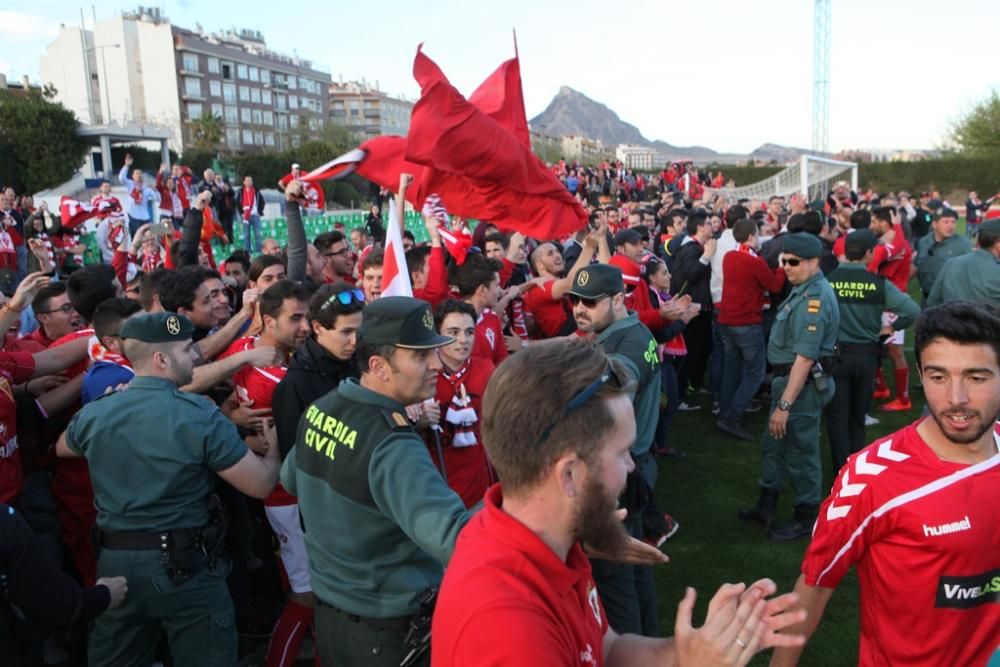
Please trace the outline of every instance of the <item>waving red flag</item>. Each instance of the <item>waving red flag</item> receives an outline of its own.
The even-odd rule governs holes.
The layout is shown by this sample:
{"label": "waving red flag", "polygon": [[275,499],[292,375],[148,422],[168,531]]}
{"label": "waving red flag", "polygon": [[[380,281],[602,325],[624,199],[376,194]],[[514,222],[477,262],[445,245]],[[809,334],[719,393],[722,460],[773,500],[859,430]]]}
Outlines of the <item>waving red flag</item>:
{"label": "waving red flag", "polygon": [[516,57],[503,63],[473,92],[468,101],[495,120],[500,125],[510,131],[521,144],[530,149],[530,135],[525,110],[521,81],[519,59]]}

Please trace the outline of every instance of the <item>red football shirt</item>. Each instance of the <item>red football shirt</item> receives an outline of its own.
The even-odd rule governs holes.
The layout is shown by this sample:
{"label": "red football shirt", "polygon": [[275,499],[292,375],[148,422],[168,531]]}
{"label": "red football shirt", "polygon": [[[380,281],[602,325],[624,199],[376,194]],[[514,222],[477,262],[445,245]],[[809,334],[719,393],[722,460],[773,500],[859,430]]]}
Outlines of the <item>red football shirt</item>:
{"label": "red football shirt", "polygon": [[[271,408],[274,390],[288,371],[285,365],[260,368],[244,365],[231,376],[235,386],[238,400],[243,404],[255,409]],[[264,501],[265,506],[284,506],[297,504],[297,499],[286,491],[279,482],[272,493]],[[242,337],[233,342],[219,358],[225,358],[246,350],[254,349],[258,341],[257,337]]]}
{"label": "red football shirt", "polygon": [[555,284],[555,278],[542,286],[531,289],[522,296],[525,311],[533,316],[538,332],[538,338],[550,338],[556,336],[567,320],[572,317],[567,304],[565,298],[554,299],[552,291]]}
{"label": "red football shirt", "polygon": [[[857,564],[861,601],[860,665],[984,665],[997,647],[1000,607],[1000,454],[973,466],[941,461],[922,439],[914,424],[873,443],[847,461],[822,507],[801,569],[808,585],[834,588],[853,564]],[[1000,443],[1000,426],[994,434]]]}
{"label": "red football shirt", "polygon": [[896,235],[891,244],[881,242],[873,249],[873,258],[868,267],[868,271],[879,274],[889,280],[905,294],[907,290],[909,280],[912,255],[912,248],[906,240],[900,230],[896,229]]}
{"label": "red football shirt", "polygon": [[30,379],[35,370],[35,362],[31,353],[23,352],[16,353],[0,352],[0,502],[10,505],[21,492],[23,485],[23,472],[17,438],[16,413],[16,406],[13,394],[13,385],[23,383]]}
{"label": "red football shirt", "polygon": [[498,365],[507,358],[508,353],[503,335],[501,319],[493,312],[487,309],[481,313],[475,327],[475,338],[471,355],[490,360],[494,366]]}
{"label": "red football shirt", "polygon": [[495,665],[535,665],[577,667],[597,667],[603,664],[603,641],[608,625],[591,573],[590,563],[578,544],[572,547],[564,562],[536,534],[502,509],[502,487],[498,484],[489,489],[484,499],[484,509],[474,515],[459,535],[454,552],[444,576],[432,623],[432,667]]}

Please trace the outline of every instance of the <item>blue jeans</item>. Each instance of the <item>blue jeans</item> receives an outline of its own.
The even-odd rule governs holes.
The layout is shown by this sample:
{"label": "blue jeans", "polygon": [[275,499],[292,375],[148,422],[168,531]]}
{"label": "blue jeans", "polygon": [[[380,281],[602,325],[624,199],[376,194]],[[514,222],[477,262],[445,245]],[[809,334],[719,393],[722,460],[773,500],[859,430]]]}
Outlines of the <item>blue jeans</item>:
{"label": "blue jeans", "polygon": [[[244,240],[244,249],[251,254],[255,254],[260,252],[262,243],[262,231],[260,219],[258,215],[251,215],[249,221],[240,218]],[[251,244],[251,230],[253,232],[255,243]]]}
{"label": "blue jeans", "polygon": [[974,236],[978,231],[979,227],[979,222],[969,222],[967,217],[965,232],[965,237],[970,240],[972,240]]}
{"label": "blue jeans", "polygon": [[719,326],[723,344],[724,354],[723,371],[721,387],[721,408],[720,417],[727,419],[742,419],[744,413],[750,406],[751,401],[764,379],[766,360],[765,352],[766,348],[762,324],[746,326]]}

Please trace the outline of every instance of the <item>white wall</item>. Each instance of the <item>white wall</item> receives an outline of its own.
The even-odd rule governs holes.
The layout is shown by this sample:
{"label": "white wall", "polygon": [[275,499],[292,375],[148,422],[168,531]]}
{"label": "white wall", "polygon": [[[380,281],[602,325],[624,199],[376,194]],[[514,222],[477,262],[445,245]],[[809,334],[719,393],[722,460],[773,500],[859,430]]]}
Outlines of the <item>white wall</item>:
{"label": "white wall", "polygon": [[[57,100],[74,113],[82,123],[92,124],[100,120],[92,115],[87,92],[88,80],[84,63],[84,33],[79,26],[63,26],[56,39],[47,48],[40,61],[40,76],[43,84],[52,84],[57,90]],[[93,51],[87,55],[94,66]]]}
{"label": "white wall", "polygon": [[[94,29],[94,42],[98,72],[101,80],[102,109],[110,109],[110,122],[122,124],[139,119],[134,99],[133,68],[138,61],[135,53],[135,46],[129,39],[134,42],[134,31],[126,31],[127,23],[119,17],[96,22]],[[102,98],[106,93],[107,99]]]}
{"label": "white wall", "polygon": [[142,75],[141,86],[146,122],[169,128],[173,135],[169,143],[170,147],[180,154],[182,147],[181,120],[182,120],[177,72],[172,31],[169,24],[156,24],[137,21],[138,56]]}

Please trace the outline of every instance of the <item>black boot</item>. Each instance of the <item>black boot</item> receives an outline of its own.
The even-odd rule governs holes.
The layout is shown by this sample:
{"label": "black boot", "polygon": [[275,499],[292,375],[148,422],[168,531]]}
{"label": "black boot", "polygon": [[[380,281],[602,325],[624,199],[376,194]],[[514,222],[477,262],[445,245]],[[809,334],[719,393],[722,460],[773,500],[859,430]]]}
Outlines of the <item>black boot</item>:
{"label": "black boot", "polygon": [[765,529],[769,529],[773,523],[777,504],[779,496],[778,492],[765,488],[761,488],[760,495],[756,506],[748,509],[739,510],[738,515],[741,520],[759,523],[765,527]]}
{"label": "black boot", "polygon": [[817,517],[818,505],[797,505],[794,509],[794,516],[791,521],[771,531],[769,536],[771,541],[780,542],[792,541],[804,537],[810,536]]}

